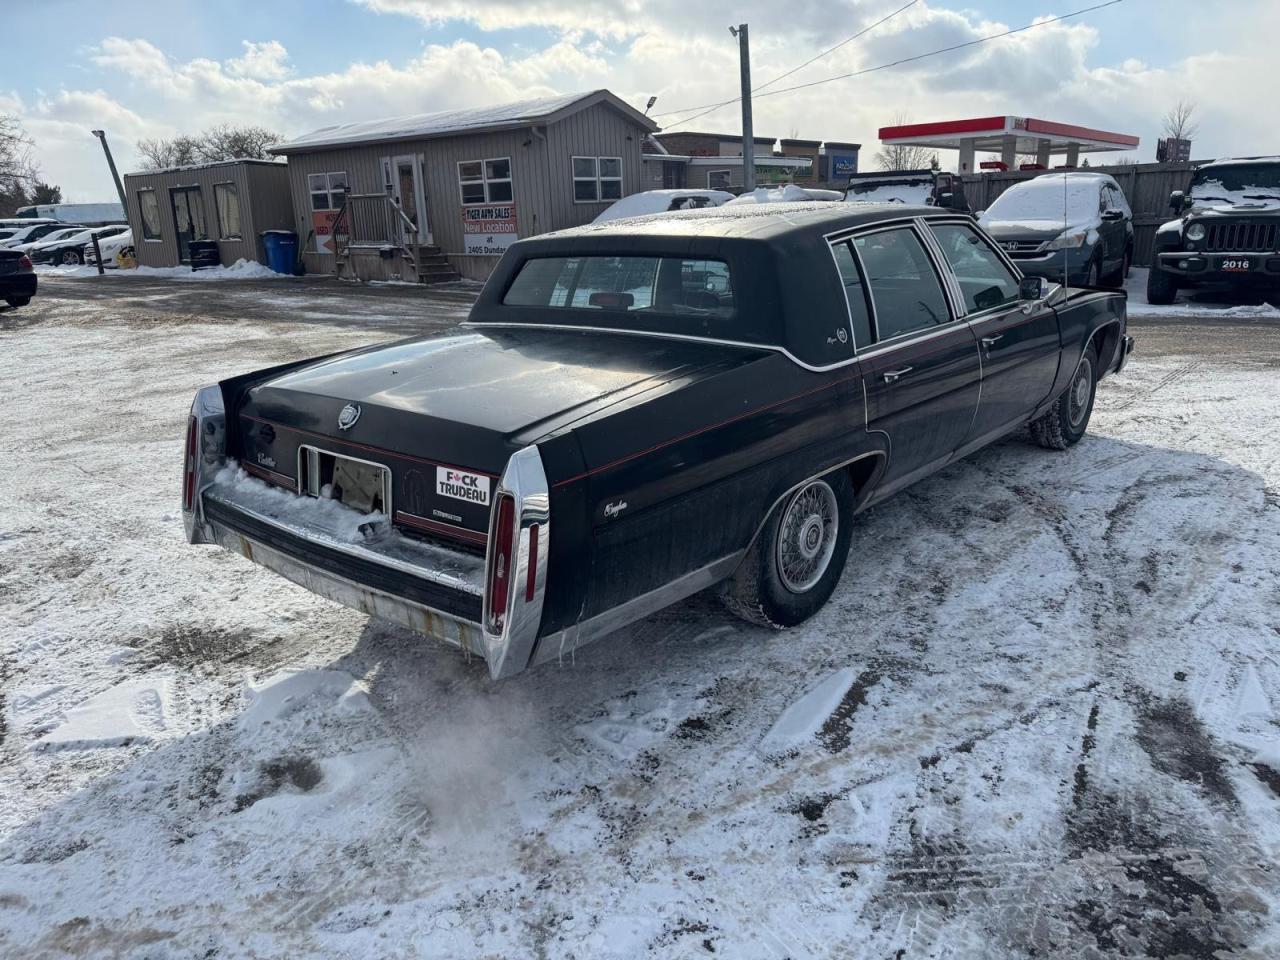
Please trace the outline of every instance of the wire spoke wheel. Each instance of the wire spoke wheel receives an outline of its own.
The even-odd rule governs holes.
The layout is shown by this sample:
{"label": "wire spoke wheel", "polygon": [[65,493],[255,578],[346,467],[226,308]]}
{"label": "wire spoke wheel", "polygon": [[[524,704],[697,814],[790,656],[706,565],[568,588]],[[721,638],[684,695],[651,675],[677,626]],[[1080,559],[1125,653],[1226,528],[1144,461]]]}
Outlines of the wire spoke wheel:
{"label": "wire spoke wheel", "polygon": [[809,483],[795,494],[788,505],[778,528],[775,547],[778,573],[783,585],[792,593],[803,593],[813,588],[827,571],[834,553],[839,527],[837,499],[832,488],[822,479]]}
{"label": "wire spoke wheel", "polygon": [[1082,358],[1073,377],[1068,393],[1068,417],[1072,426],[1078,428],[1083,421],[1089,407],[1093,383],[1093,368],[1088,352]]}

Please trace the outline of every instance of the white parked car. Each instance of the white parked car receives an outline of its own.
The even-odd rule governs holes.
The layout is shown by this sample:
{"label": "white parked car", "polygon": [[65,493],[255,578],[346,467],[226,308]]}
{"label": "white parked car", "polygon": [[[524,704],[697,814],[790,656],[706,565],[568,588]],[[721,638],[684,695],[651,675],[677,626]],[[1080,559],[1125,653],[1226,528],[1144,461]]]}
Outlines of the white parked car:
{"label": "white parked car", "polygon": [[77,234],[85,232],[86,228],[79,226],[63,227],[43,233],[38,236],[24,240],[13,239],[7,244],[7,248],[17,250],[29,255],[32,251],[48,242],[56,242],[67,239]]}
{"label": "white parked car", "polygon": [[75,229],[70,235],[62,237],[50,236],[32,246],[27,252],[33,262],[59,264],[65,266],[78,266],[84,262],[83,248],[96,236],[100,239],[115,236],[129,229],[128,224],[114,224],[100,227]]}
{"label": "white parked car", "polygon": [[[98,239],[104,268],[114,268],[119,266],[118,258],[124,253],[133,249],[133,236],[131,229],[110,237]],[[84,248],[84,263],[96,266],[97,261],[95,257],[92,243],[85,243]]]}
{"label": "white parked car", "polygon": [[598,223],[624,218],[651,215],[680,210],[720,206],[733,199],[733,194],[724,191],[711,189],[663,189],[647,191],[631,195],[618,200],[596,217],[593,222]]}
{"label": "white parked car", "polygon": [[7,237],[0,240],[0,245],[11,249],[16,248],[21,244],[31,244],[44,239],[55,232],[72,228],[79,230],[86,229],[82,225],[68,224],[50,220],[29,220],[24,225],[20,225]]}

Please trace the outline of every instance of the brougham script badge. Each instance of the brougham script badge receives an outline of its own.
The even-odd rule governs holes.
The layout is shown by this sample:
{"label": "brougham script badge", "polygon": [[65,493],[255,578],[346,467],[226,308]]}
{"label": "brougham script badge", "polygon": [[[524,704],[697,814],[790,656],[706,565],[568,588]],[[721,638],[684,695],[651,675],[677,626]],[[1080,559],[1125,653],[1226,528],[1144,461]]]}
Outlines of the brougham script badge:
{"label": "brougham script badge", "polygon": [[338,426],[340,430],[347,430],[354,426],[360,417],[361,413],[361,406],[354,404],[347,404],[341,411],[338,417]]}

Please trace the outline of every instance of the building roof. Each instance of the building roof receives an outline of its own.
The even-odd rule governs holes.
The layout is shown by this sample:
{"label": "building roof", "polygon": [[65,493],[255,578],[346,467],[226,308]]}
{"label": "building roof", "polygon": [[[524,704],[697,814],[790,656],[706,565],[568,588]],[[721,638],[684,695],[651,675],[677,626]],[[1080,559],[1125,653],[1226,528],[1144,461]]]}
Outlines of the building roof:
{"label": "building roof", "polygon": [[269,148],[272,154],[285,154],[374,142],[429,139],[517,128],[553,122],[591,106],[602,103],[618,111],[649,132],[659,129],[652,120],[607,90],[592,91],[532,99],[480,108],[445,111],[331,125]]}
{"label": "building roof", "polygon": [[284,167],[284,161],[276,159],[241,158],[232,159],[152,169],[145,169],[126,173],[125,176],[132,177],[193,171],[240,164],[251,164]]}
{"label": "building roof", "polygon": [[946,149],[959,149],[963,141],[973,141],[976,150],[1000,152],[1005,135],[1015,136],[1017,152],[1035,154],[1040,140],[1049,140],[1051,153],[1065,153],[1070,145],[1077,145],[1082,152],[1119,151],[1131,150],[1139,145],[1139,137],[1027,117],[997,116],[989,117],[902,125],[880,128],[879,135],[884,144],[907,144]]}
{"label": "building roof", "polygon": [[[742,141],[742,134],[725,134],[700,131],[672,130],[657,133],[658,138],[684,136],[710,138],[725,141]],[[777,138],[753,135],[753,142],[770,143],[775,142]]]}

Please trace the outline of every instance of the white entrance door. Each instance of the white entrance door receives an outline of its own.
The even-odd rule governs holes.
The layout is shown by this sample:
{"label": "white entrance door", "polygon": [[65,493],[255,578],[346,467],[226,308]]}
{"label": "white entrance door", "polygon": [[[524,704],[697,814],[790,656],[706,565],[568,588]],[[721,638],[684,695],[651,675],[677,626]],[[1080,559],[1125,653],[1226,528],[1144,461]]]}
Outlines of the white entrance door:
{"label": "white entrance door", "polygon": [[383,159],[384,179],[387,192],[400,206],[405,215],[418,229],[418,243],[429,244],[433,241],[430,225],[426,213],[425,195],[422,174],[422,156],[402,155]]}

